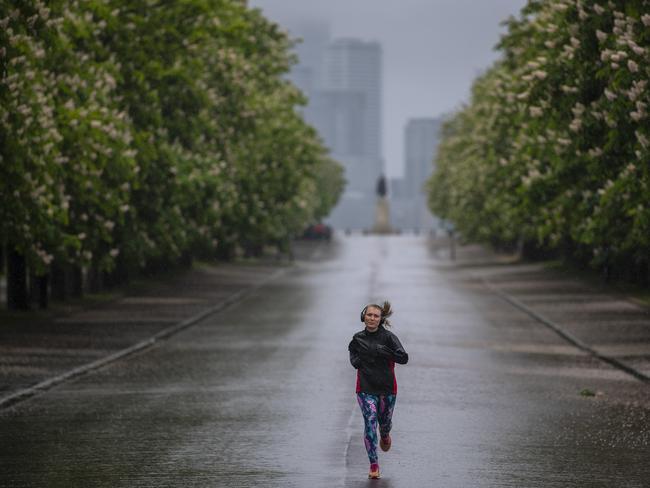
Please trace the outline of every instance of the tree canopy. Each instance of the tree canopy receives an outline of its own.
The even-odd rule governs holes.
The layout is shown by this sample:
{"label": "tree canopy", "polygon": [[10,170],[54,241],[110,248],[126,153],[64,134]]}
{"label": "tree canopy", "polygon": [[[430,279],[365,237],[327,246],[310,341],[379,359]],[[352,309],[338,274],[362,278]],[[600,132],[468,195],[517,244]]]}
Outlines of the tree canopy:
{"label": "tree canopy", "polygon": [[286,239],[329,212],[343,190],[342,168],[330,158],[316,132],[303,121],[296,108],[306,100],[285,77],[293,61],[292,41],[281,28],[238,0],[186,0],[179,2],[109,0],[41,1],[0,0],[0,232],[9,246],[24,255],[31,269],[44,275],[53,263],[112,270],[116,265],[136,269],[154,262],[172,261],[182,256],[228,251],[248,243],[264,244]]}
{"label": "tree canopy", "polygon": [[650,250],[650,125],[648,121],[650,58],[650,2],[643,0],[530,0],[519,17],[507,20],[507,31],[497,47],[503,55],[492,67],[475,81],[469,103],[447,121],[436,161],[437,169],[428,183],[430,208],[438,215],[451,220],[468,239],[507,245],[519,240],[603,267],[618,263],[620,267],[648,269]]}

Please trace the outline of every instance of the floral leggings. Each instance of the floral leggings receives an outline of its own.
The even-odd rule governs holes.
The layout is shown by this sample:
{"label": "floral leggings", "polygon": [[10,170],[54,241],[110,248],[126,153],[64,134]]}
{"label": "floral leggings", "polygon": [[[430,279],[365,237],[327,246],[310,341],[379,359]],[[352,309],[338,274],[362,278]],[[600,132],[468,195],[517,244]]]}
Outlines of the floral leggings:
{"label": "floral leggings", "polygon": [[364,393],[357,393],[357,399],[363,415],[365,427],[364,432],[364,441],[370,463],[377,463],[378,458],[377,453],[377,424],[379,424],[379,431],[381,436],[384,437],[388,435],[392,427],[392,417],[397,395],[375,395]]}

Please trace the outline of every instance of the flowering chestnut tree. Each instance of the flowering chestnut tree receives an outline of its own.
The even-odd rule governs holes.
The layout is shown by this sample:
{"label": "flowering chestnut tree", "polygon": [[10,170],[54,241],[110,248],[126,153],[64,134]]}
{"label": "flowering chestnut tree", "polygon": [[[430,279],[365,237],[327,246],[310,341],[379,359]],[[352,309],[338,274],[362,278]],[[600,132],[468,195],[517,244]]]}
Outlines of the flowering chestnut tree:
{"label": "flowering chestnut tree", "polygon": [[174,262],[182,257],[211,254],[221,247],[232,249],[251,242],[261,245],[285,240],[315,218],[329,212],[341,192],[343,181],[338,164],[328,158],[315,132],[297,115],[296,107],[304,101],[302,95],[284,77],[292,62],[291,41],[285,32],[242,2],[231,0],[193,0],[182,2],[130,2],[125,0],[23,1],[0,0],[0,230],[7,248],[23,257],[32,274],[45,276],[55,265],[118,273],[124,277],[143,268]]}
{"label": "flowering chestnut tree", "polygon": [[2,233],[12,248],[25,256],[36,274],[43,274],[53,261],[66,264],[87,265],[99,259],[108,267],[119,251],[112,229],[121,222],[129,200],[128,189],[136,174],[130,122],[127,114],[119,108],[116,86],[117,67],[114,59],[98,59],[92,55],[92,46],[80,46],[80,42],[101,27],[92,23],[89,17],[76,15],[62,2],[15,2],[0,21],[3,26],[2,54],[3,76],[0,83],[2,140],[2,176],[0,185]]}
{"label": "flowering chestnut tree", "polygon": [[648,118],[650,61],[650,1],[547,0],[529,2],[518,19],[508,19],[508,32],[500,41],[501,59],[474,83],[471,102],[449,121],[437,158],[438,169],[429,182],[431,210],[454,221],[468,238],[503,244],[522,239],[544,249],[554,250],[600,267],[648,270],[650,243],[649,171],[650,151]]}

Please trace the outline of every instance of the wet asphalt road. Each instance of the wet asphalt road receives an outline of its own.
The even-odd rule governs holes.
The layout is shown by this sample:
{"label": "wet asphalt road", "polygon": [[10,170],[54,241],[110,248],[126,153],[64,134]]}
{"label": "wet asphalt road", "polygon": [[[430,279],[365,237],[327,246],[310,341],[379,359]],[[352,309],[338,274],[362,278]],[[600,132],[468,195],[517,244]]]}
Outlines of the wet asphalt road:
{"label": "wet asphalt road", "polygon": [[[352,236],[319,250],[319,260],[305,263],[226,310],[208,318],[151,349],[53,389],[0,414],[0,487],[142,486],[307,487],[650,487],[650,419],[645,405],[619,400],[645,385],[569,346],[554,334],[465,274],[438,266],[446,257],[432,254],[424,238]],[[399,390],[394,418],[393,450],[379,455],[383,476],[379,481],[366,480],[368,461],[362,443],[362,421],[354,395],[355,374],[348,361],[347,345],[352,334],[362,327],[358,315],[364,303],[388,298],[394,303],[394,329],[412,358],[407,366],[396,366]],[[578,394],[585,386],[605,394],[586,398]]]}

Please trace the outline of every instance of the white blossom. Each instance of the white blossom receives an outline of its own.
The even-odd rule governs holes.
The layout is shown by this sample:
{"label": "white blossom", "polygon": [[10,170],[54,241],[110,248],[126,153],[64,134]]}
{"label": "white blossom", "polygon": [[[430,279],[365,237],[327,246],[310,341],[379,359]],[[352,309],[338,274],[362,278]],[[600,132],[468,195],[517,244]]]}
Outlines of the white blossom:
{"label": "white blossom", "polygon": [[646,114],[645,110],[646,106],[646,104],[642,102],[636,102],[636,110],[632,112],[630,112],[630,117],[636,121],[637,122],[644,118]]}
{"label": "white blossom", "polygon": [[612,61],[617,63],[623,60],[628,57],[627,53],[624,51],[618,51],[609,56]]}
{"label": "white blossom", "polygon": [[575,106],[571,109],[575,116],[578,117],[583,114],[585,110],[585,106],[582,104],[578,102],[577,102]]}
{"label": "white blossom", "polygon": [[647,80],[637,80],[633,81],[633,86],[627,92],[628,97],[632,101],[634,101],[641,96],[644,91],[647,84]]}
{"label": "white blossom", "polygon": [[40,259],[46,266],[50,264],[51,263],[53,259],[53,255],[49,254],[48,253],[41,249],[37,249],[36,252],[37,255]]}
{"label": "white blossom", "polygon": [[573,119],[569,126],[570,130],[574,132],[578,132],[581,129],[582,125],[582,120],[580,119]]}

